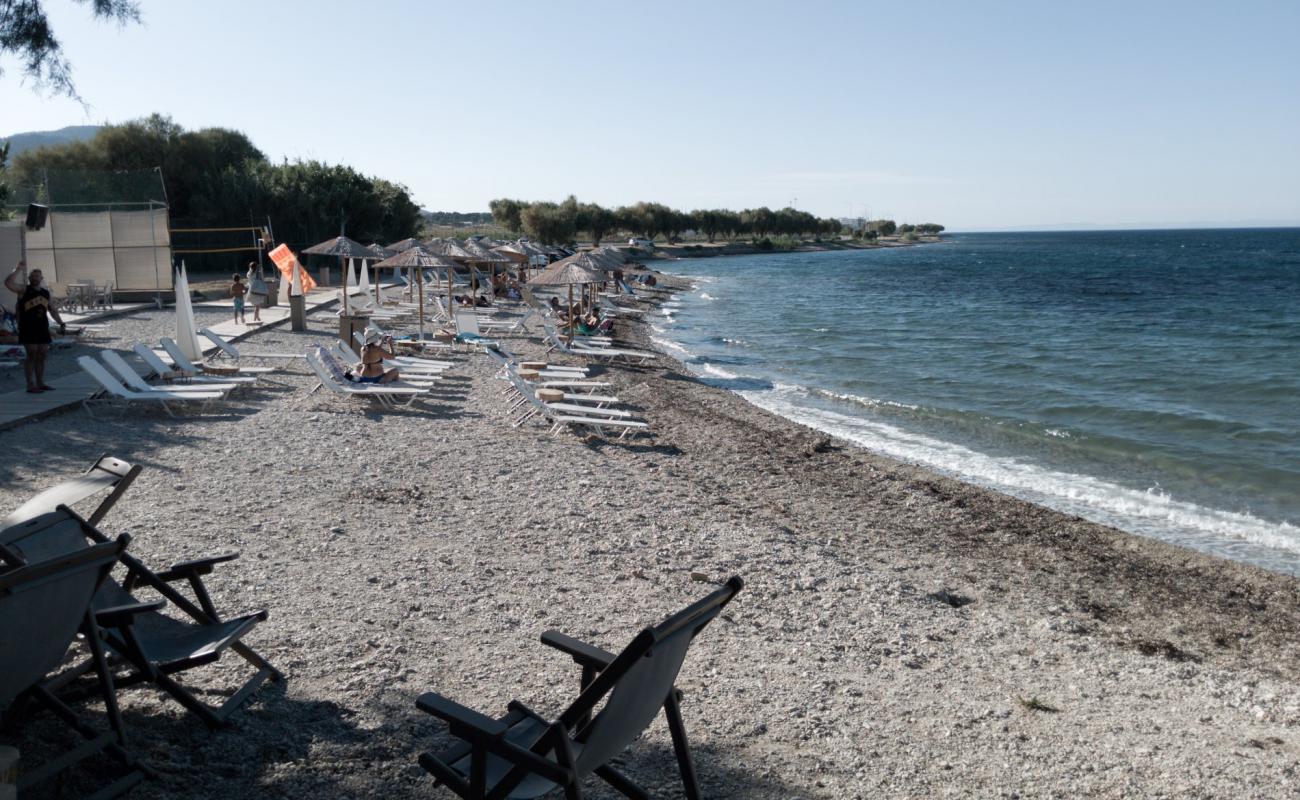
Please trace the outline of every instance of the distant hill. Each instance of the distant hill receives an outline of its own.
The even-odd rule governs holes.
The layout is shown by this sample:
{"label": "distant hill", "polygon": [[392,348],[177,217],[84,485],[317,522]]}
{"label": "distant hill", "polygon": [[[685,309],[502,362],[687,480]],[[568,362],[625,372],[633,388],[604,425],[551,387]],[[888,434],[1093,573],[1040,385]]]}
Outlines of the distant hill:
{"label": "distant hill", "polygon": [[0,136],[0,144],[6,141],[10,143],[10,159],[24,151],[50,145],[58,145],[92,138],[103,126],[87,125],[85,126],[70,126],[54,131],[25,132],[13,134],[9,136]]}

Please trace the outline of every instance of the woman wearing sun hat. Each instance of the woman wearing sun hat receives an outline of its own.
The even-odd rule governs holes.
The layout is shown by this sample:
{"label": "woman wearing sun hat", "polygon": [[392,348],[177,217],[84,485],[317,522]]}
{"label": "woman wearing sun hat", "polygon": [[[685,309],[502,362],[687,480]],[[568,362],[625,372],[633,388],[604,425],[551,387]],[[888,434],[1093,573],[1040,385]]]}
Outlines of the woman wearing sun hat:
{"label": "woman wearing sun hat", "polygon": [[363,333],[364,343],[361,352],[361,363],[357,373],[357,382],[382,384],[395,381],[400,377],[397,369],[384,369],[384,359],[392,359],[396,356],[392,351],[392,336],[382,335],[375,327],[367,327]]}

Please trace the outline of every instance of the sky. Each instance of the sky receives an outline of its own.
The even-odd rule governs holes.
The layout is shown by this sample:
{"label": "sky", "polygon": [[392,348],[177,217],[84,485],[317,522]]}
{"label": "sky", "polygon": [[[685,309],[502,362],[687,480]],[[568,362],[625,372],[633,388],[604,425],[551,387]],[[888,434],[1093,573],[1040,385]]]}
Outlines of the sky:
{"label": "sky", "polygon": [[45,0],[86,107],[32,91],[12,56],[0,60],[0,134],[127,120],[161,111],[188,129],[216,126],[243,130],[271,159],[319,159],[403,183],[423,208],[478,212],[494,197],[558,201],[570,194],[611,207],[647,199],[680,208],[793,206],[819,215],[941,222],[953,230],[1278,224],[1300,224],[1300,2],[919,2],[714,0],[631,2],[440,0],[139,0],[144,24],[118,29],[71,0]]}

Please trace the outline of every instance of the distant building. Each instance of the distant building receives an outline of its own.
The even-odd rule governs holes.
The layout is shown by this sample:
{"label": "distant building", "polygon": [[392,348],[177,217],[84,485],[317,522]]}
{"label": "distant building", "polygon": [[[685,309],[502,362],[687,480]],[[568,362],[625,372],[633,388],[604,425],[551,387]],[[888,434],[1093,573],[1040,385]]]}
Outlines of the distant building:
{"label": "distant building", "polygon": [[860,217],[854,218],[838,218],[841,225],[848,228],[853,231],[864,230],[867,224],[867,219]]}

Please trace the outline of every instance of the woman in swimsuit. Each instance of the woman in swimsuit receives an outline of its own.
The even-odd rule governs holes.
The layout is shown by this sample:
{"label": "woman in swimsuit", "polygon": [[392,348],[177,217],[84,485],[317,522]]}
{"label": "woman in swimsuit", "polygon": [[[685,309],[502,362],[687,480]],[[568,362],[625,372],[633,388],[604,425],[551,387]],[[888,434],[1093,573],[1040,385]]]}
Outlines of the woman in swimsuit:
{"label": "woman in swimsuit", "polygon": [[385,384],[398,380],[399,374],[397,369],[384,369],[384,359],[391,359],[395,357],[392,351],[392,336],[381,336],[376,329],[368,329],[365,333],[365,343],[361,352],[361,363],[356,382],[363,383]]}

